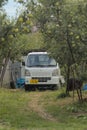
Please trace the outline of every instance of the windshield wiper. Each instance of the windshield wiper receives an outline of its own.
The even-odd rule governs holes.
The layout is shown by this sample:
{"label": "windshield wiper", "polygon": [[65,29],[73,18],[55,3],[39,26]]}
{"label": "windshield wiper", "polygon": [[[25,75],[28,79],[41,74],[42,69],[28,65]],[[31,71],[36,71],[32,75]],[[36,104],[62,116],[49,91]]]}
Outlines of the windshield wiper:
{"label": "windshield wiper", "polygon": [[57,65],[55,65],[45,65],[45,67],[53,67]]}
{"label": "windshield wiper", "polygon": [[30,65],[27,67],[55,67],[57,65]]}
{"label": "windshield wiper", "polygon": [[37,67],[44,67],[44,65],[34,65]]}
{"label": "windshield wiper", "polygon": [[30,65],[27,67],[44,67],[44,65]]}

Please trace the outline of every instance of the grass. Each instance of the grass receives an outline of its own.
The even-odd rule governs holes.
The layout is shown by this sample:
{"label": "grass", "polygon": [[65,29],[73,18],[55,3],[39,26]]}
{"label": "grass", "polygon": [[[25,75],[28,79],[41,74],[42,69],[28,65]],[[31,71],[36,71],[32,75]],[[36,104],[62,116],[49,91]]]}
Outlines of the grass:
{"label": "grass", "polygon": [[[62,98],[58,98],[58,96],[61,92],[61,90],[55,91],[49,91],[37,92],[39,91],[33,92],[26,92],[23,90],[18,90],[4,89],[0,89],[0,130],[87,130],[87,102],[85,102],[81,104],[77,101],[77,99],[76,97],[74,103],[71,95],[71,97]],[[53,116],[56,120],[57,121],[52,121],[44,118],[39,114],[38,113],[39,110],[37,107],[41,107],[42,109],[43,107],[46,112],[47,113]],[[37,101],[36,109],[38,109],[38,111],[34,109],[33,109],[32,105],[35,104],[36,98],[37,98]],[[87,94],[85,91],[84,95],[86,95]],[[38,94],[41,97],[37,97]],[[34,106],[35,108],[35,105]]]}

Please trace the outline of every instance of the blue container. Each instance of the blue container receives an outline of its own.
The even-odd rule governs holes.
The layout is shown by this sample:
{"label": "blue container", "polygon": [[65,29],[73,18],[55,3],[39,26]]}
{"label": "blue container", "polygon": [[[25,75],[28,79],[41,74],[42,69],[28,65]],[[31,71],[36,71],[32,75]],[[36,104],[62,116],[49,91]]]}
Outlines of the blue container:
{"label": "blue container", "polygon": [[87,84],[85,84],[82,89],[83,90],[87,90]]}
{"label": "blue container", "polygon": [[25,80],[24,78],[19,78],[18,80],[17,78],[16,84],[16,88],[24,88]]}

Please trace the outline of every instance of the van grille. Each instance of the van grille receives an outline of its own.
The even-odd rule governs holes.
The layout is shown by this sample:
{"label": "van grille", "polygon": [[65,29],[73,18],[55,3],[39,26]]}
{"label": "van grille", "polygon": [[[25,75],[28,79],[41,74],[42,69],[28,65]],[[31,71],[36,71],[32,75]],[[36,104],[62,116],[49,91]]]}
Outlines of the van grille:
{"label": "van grille", "polygon": [[32,79],[38,79],[38,82],[48,82],[46,81],[51,80],[51,77],[32,77]]}

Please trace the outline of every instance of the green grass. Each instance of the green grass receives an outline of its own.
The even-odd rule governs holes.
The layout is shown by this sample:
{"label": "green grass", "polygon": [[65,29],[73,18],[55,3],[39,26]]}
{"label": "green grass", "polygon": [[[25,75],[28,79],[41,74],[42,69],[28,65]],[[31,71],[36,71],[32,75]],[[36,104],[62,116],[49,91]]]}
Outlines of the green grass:
{"label": "green grass", "polygon": [[[61,90],[55,91],[51,91],[37,92],[39,91],[33,92],[26,92],[23,90],[16,90],[4,89],[0,89],[0,130],[87,130],[87,103],[79,104],[77,101],[73,102],[72,97],[68,97],[61,99],[63,98],[58,99],[58,95],[60,94]],[[38,105],[43,105],[44,109],[56,119],[56,122],[48,120],[43,118],[35,111],[29,107],[29,103],[31,103],[30,101],[34,98],[32,97],[39,94],[40,92],[41,96],[38,102]],[[32,103],[33,105],[33,102]]]}

